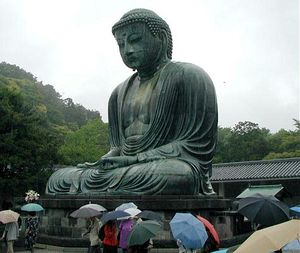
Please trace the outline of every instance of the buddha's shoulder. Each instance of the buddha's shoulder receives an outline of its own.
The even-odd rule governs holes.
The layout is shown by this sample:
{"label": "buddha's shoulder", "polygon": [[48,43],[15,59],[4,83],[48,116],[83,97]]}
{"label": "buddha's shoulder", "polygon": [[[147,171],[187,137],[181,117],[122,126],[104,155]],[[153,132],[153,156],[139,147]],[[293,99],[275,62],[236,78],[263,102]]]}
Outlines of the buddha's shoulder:
{"label": "buddha's shoulder", "polygon": [[130,82],[137,76],[137,73],[134,73],[133,75],[129,77],[125,80],[118,84],[114,89],[112,93],[112,94],[116,94],[117,95],[120,91],[121,90],[127,87]]}
{"label": "buddha's shoulder", "polygon": [[180,72],[182,72],[186,77],[191,76],[195,76],[208,77],[208,75],[204,69],[199,66],[192,63],[173,61],[175,62],[170,62],[170,67],[171,71]]}

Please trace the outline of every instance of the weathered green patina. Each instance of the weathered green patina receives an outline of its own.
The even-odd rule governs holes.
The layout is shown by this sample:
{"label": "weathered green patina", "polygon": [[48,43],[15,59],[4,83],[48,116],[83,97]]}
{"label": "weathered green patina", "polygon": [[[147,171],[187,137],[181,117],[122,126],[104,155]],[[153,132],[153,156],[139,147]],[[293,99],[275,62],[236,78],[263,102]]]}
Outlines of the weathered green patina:
{"label": "weathered green patina", "polygon": [[125,14],[113,27],[112,32],[116,39],[123,62],[130,68],[136,71],[132,76],[115,88],[109,100],[109,125],[111,150],[96,163],[87,163],[58,170],[49,179],[46,190],[47,194],[72,193],[95,193],[128,195],[135,194],[192,195],[203,194],[208,195],[214,193],[209,180],[211,173],[212,160],[216,146],[217,134],[217,104],[214,86],[208,75],[199,67],[189,63],[172,62],[172,38],[170,29],[166,22],[154,12],[144,9],[134,9]]}

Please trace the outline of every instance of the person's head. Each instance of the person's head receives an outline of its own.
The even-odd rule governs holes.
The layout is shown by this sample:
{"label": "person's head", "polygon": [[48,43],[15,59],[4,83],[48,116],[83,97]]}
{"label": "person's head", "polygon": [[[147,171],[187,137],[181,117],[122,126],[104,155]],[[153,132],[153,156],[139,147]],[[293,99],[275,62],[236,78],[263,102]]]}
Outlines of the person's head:
{"label": "person's head", "polygon": [[94,222],[96,221],[97,217],[95,216],[91,217],[89,217],[88,220],[93,223]]}
{"label": "person's head", "polygon": [[116,222],[113,220],[109,220],[106,224],[111,227],[112,227],[116,226]]}
{"label": "person's head", "polygon": [[29,216],[34,217],[36,214],[36,212],[32,211],[33,212],[28,212]]}
{"label": "person's head", "polygon": [[112,32],[116,39],[118,44],[120,53],[124,63],[130,68],[140,70],[146,69],[153,65],[155,66],[172,59],[172,37],[170,29],[167,23],[153,11],[145,9],[133,9],[123,15],[119,21],[112,27]]}

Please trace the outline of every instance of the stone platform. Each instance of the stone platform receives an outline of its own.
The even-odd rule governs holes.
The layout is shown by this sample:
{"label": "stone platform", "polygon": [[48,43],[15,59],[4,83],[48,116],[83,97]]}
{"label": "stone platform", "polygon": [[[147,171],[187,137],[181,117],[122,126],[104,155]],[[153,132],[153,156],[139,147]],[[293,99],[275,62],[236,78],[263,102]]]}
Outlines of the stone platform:
{"label": "stone platform", "polygon": [[151,210],[159,213],[163,218],[163,230],[154,240],[154,246],[161,248],[172,248],[176,246],[171,234],[169,224],[176,212],[189,212],[196,215],[198,214],[210,220],[215,227],[222,240],[233,236],[233,217],[227,214],[231,210],[232,204],[232,200],[222,198],[218,196],[200,196],[176,195],[168,196],[164,195],[148,196],[137,196],[95,195],[46,195],[39,199],[39,203],[46,209],[41,216],[40,232],[39,241],[41,243],[58,246],[71,247],[86,247],[88,243],[87,239],[82,239],[81,235],[85,230],[86,224],[86,220],[81,218],[77,219],[70,217],[70,213],[82,206],[89,203],[94,203],[102,205],[108,210],[113,210],[122,203],[133,202],[142,210]]}

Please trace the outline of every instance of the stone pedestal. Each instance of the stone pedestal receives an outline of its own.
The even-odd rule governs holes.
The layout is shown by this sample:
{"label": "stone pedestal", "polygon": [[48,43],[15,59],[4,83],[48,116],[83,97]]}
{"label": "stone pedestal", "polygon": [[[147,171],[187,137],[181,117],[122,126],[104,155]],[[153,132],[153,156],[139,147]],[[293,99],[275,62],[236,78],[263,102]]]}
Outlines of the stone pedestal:
{"label": "stone pedestal", "polygon": [[133,202],[142,210],[151,210],[159,213],[163,218],[163,230],[155,239],[156,244],[160,244],[164,247],[172,246],[176,246],[171,234],[169,224],[176,212],[189,212],[196,215],[198,214],[210,220],[218,231],[222,240],[233,235],[233,231],[231,227],[232,221],[232,216],[227,216],[226,212],[230,210],[232,205],[232,201],[228,199],[224,199],[217,196],[189,196],[185,195],[169,196],[123,196],[107,195],[103,196],[91,195],[59,195],[55,196],[44,196],[38,201],[45,209],[44,213],[41,217],[40,232],[40,237],[39,242],[59,246],[65,246],[76,247],[86,246],[88,242],[80,237],[85,230],[86,224],[86,219],[77,219],[70,217],[70,213],[82,206],[89,203],[94,203],[102,205],[109,210],[113,210],[122,203]]}

